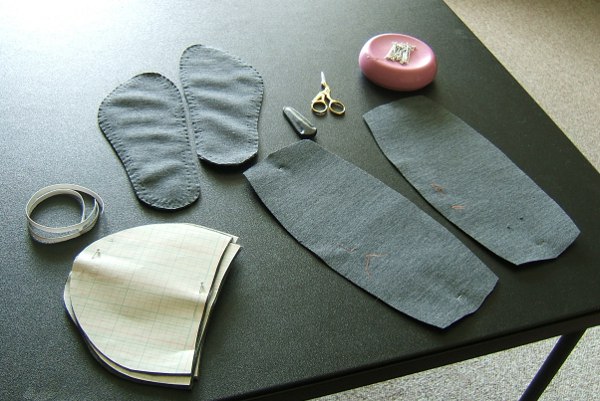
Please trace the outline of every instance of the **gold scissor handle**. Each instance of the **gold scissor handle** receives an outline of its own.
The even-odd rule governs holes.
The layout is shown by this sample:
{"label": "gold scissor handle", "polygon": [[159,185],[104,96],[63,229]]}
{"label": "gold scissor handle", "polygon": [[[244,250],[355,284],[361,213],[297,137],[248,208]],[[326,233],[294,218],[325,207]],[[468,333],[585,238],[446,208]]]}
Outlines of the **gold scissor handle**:
{"label": "gold scissor handle", "polygon": [[312,100],[311,105],[311,111],[316,114],[320,116],[325,115],[329,111],[334,114],[340,116],[344,114],[346,109],[344,104],[338,100],[322,95],[320,92],[319,95]]}
{"label": "gold scissor handle", "polygon": [[311,111],[317,115],[321,116],[325,115],[329,108],[329,106],[325,99],[327,99],[325,93],[322,91],[320,91],[311,102]]}
{"label": "gold scissor handle", "polygon": [[334,114],[340,116],[344,114],[346,109],[344,104],[338,100],[334,99],[330,99],[330,101],[328,107],[329,111]]}

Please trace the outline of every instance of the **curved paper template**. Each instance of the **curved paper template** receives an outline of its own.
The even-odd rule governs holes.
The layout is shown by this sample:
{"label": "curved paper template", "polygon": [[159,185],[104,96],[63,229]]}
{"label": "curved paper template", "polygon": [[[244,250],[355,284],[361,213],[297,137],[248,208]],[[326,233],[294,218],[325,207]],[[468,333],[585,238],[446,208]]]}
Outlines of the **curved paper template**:
{"label": "curved paper template", "polygon": [[187,224],[158,224],[128,229],[98,240],[83,250],[75,259],[69,281],[70,305],[77,323],[94,349],[111,362],[122,367],[127,371],[179,375],[191,375],[194,367],[201,323],[209,296],[221,258],[229,244],[235,241],[235,237],[198,226]]}
{"label": "curved paper template", "polygon": [[[192,383],[192,377],[189,375],[166,375],[155,373],[148,373],[130,370],[115,363],[102,354],[90,341],[86,335],[82,332],[88,346],[96,358],[110,370],[117,374],[133,380],[144,382],[159,384],[165,384],[176,387],[190,387]],[[65,306],[70,317],[77,326],[81,330],[71,304],[70,283],[70,276],[64,290],[63,298]]]}

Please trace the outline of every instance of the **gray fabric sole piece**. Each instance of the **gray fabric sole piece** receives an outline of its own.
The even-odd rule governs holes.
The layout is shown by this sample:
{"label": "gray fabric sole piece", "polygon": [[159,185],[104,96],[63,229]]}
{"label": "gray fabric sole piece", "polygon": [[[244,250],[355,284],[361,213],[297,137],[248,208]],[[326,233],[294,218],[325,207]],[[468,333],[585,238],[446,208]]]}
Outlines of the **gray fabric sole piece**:
{"label": "gray fabric sole piece", "polygon": [[503,153],[485,138],[459,118],[428,98],[421,96],[415,96],[380,106],[366,113],[364,118],[379,146],[389,160],[432,206],[471,237],[499,256],[517,265],[535,261],[556,258],[578,237],[579,230],[562,209]]}
{"label": "gray fabric sole piece", "polygon": [[463,317],[476,311],[497,283],[497,277],[453,235],[410,201],[369,174],[325,150],[311,140],[303,140],[269,155],[264,161],[249,169],[244,174],[264,204],[291,235],[341,275],[394,308],[418,320],[440,328],[445,328]]}
{"label": "gray fabric sole piece", "polygon": [[218,49],[201,45],[194,45],[184,50],[180,62],[180,76],[194,132],[198,156],[203,160],[219,165],[233,166],[242,164],[255,156],[258,150],[258,122],[263,96],[263,79],[254,68],[235,57]]}
{"label": "gray fabric sole piece", "polygon": [[145,73],[136,76],[118,87],[106,97],[100,106],[98,114],[99,126],[121,160],[139,200],[148,205],[160,209],[180,209],[192,203],[200,196],[200,180],[197,159],[190,144],[183,100],[179,91],[173,83],[162,75],[151,73]]}

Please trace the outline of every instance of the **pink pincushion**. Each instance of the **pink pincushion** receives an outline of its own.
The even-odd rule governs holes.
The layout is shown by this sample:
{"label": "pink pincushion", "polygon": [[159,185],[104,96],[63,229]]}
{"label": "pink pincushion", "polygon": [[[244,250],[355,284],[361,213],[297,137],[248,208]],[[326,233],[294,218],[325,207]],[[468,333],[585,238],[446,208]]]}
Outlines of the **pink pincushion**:
{"label": "pink pincushion", "polygon": [[[420,89],[432,82],[437,72],[436,58],[431,48],[425,43],[418,39],[407,35],[390,33],[376,36],[368,40],[363,47],[359,56],[359,66],[365,76],[374,83],[385,88],[400,91],[411,91]],[[406,43],[414,47],[407,64],[401,64],[400,62],[386,59],[386,56],[395,42]]]}

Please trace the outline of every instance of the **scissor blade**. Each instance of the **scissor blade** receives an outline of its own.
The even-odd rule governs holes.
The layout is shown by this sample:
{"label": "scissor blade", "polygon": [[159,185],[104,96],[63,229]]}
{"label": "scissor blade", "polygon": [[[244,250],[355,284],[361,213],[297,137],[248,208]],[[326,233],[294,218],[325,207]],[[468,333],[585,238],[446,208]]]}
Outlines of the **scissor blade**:
{"label": "scissor blade", "polygon": [[324,72],[321,72],[321,85],[325,85],[326,83]]}

